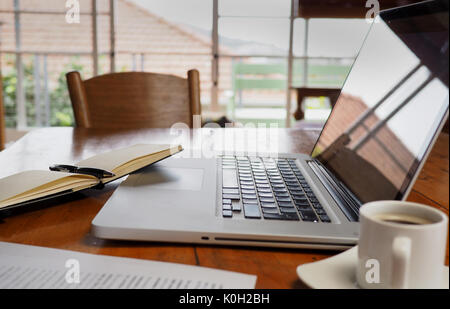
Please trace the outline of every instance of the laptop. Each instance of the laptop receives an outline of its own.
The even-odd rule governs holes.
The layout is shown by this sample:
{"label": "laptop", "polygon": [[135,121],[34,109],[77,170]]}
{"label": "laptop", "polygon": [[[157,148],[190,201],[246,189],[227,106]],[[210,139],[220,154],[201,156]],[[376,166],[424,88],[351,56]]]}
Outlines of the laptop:
{"label": "laptop", "polygon": [[222,154],[212,158],[172,158],[148,167],[130,176],[119,187],[92,222],[92,232],[97,237],[107,239],[208,244],[323,249],[345,249],[356,244],[359,236],[359,208],[365,203],[377,200],[404,200],[408,195],[436,139],[447,120],[449,107],[448,70],[449,66],[448,1],[426,1],[418,4],[382,11],[374,21],[342,90],[341,94],[311,154],[244,155]]}

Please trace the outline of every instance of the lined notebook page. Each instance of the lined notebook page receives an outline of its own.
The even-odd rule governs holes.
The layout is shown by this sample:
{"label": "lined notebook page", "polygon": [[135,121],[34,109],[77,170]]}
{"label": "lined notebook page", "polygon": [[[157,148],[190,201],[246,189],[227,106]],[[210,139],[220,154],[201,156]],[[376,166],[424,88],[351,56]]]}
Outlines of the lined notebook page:
{"label": "lined notebook page", "polygon": [[90,289],[197,289],[201,288],[210,289],[249,289],[255,287],[256,276],[249,275],[194,266],[106,256],[88,254],[62,250],[12,244],[0,242],[0,289]]}

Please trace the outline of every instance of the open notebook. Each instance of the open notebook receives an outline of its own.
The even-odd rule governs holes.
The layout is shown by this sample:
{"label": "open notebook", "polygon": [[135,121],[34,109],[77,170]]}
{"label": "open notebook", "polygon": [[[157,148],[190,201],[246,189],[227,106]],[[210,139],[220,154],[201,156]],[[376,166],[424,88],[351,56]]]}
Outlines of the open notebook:
{"label": "open notebook", "polygon": [[[101,154],[80,162],[72,167],[76,170],[70,173],[58,171],[27,171],[4,178],[0,180],[0,211],[25,204],[91,188],[108,183],[175,154],[183,150],[181,146],[159,145],[146,145],[142,144]],[[102,176],[88,173],[92,170],[96,171],[100,170],[109,172],[111,174]]]}

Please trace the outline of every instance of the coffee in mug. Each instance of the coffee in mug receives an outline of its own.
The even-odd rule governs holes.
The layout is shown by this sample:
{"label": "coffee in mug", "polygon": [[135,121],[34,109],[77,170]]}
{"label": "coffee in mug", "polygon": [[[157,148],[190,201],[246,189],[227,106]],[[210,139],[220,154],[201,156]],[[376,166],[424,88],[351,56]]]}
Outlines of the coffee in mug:
{"label": "coffee in mug", "polygon": [[414,225],[422,225],[431,224],[434,222],[426,218],[405,214],[388,213],[384,213],[382,214],[376,215],[375,214],[374,219],[379,220],[386,222],[399,224]]}
{"label": "coffee in mug", "polygon": [[447,240],[448,218],[444,213],[429,206],[413,203],[397,201],[379,201],[363,205],[360,210],[360,237],[358,247],[357,281],[359,286],[363,288],[441,288],[443,280],[443,274]]}

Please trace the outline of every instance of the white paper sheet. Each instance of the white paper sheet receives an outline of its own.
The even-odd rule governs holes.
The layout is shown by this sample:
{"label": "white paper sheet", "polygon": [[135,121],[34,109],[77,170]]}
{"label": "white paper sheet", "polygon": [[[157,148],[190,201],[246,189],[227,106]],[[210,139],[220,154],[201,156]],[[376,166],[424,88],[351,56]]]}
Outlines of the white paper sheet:
{"label": "white paper sheet", "polygon": [[200,288],[211,289],[249,289],[255,287],[256,276],[224,271],[201,267],[134,259],[88,254],[70,251],[22,245],[0,242],[0,289],[10,288],[21,289],[120,289],[196,289]]}

